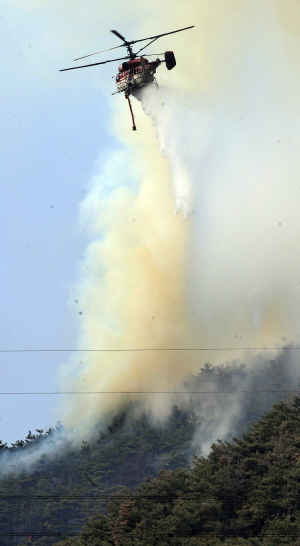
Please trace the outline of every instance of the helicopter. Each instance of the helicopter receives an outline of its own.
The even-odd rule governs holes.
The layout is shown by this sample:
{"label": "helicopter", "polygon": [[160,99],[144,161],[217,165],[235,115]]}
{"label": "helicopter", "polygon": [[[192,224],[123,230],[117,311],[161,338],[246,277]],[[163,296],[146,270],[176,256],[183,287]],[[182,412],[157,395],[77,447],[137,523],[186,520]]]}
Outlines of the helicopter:
{"label": "helicopter", "polygon": [[[154,61],[150,61],[142,55],[138,55],[151,44],[161,37],[193,28],[195,25],[157,35],[141,39],[128,41],[116,30],[111,30],[112,33],[122,40],[122,44],[111,48],[74,59],[76,61],[101,53],[122,47],[126,47],[127,51],[127,55],[121,58],[108,60],[100,62],[62,69],[60,71],[64,71],[105,64],[110,62],[123,61],[119,66],[116,78],[116,90],[111,94],[115,94],[124,92],[125,97],[128,101],[130,111],[133,125],[131,129],[136,130],[135,121],[130,98],[132,92],[145,86],[153,83],[157,85],[155,77],[156,69],[164,62],[168,70],[173,69],[176,65],[175,54],[171,51],[167,51],[163,54],[157,55],[164,55],[164,60],[157,57]],[[134,54],[132,47],[136,43],[151,40]]]}

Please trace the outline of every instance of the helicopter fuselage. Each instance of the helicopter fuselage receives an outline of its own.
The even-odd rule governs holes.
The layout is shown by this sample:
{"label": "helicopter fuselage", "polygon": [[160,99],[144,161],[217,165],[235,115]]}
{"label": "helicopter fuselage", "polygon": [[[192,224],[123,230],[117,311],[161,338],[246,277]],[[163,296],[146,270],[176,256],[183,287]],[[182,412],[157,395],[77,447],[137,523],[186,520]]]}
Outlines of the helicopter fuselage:
{"label": "helicopter fuselage", "polygon": [[[150,62],[144,57],[138,54],[158,39],[165,36],[193,28],[195,25],[191,26],[169,32],[156,35],[141,39],[128,41],[115,29],[110,31],[121,40],[123,44],[111,48],[74,59],[76,61],[107,51],[121,47],[126,47],[127,51],[127,55],[120,58],[107,60],[63,69],[61,71],[71,70],[88,67],[95,66],[117,61],[124,61],[118,68],[118,73],[116,77],[116,84],[117,90],[113,94],[124,92],[125,97],[128,101],[133,124],[133,130],[136,130],[130,98],[131,92],[144,86],[152,83],[156,83],[155,76],[156,70],[161,63],[165,62],[167,70],[170,70],[176,66],[176,60],[173,51],[165,51],[164,60],[158,58],[154,61]],[[137,52],[133,52],[133,43],[148,41],[148,43],[140,48]]]}
{"label": "helicopter fuselage", "polygon": [[145,85],[155,82],[155,73],[157,68],[161,63],[160,59],[150,62],[145,57],[139,57],[122,63],[118,68],[118,72],[116,79],[117,92],[124,92],[130,94],[130,92]]}

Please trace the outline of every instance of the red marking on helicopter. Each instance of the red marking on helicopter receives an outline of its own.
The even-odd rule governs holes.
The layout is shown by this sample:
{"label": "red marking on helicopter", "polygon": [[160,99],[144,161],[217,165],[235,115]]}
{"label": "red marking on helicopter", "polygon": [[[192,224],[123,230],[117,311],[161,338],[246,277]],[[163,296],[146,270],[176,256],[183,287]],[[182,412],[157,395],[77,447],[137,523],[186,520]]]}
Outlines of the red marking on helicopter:
{"label": "red marking on helicopter", "polygon": [[[162,60],[158,58],[152,62],[142,56],[138,56],[140,52],[161,37],[183,31],[194,27],[195,25],[154,36],[137,40],[128,41],[116,30],[110,31],[125,43],[99,52],[75,59],[75,61],[100,53],[121,47],[126,47],[128,55],[122,58],[113,59],[95,63],[68,68],[59,71],[71,70],[81,68],[99,65],[122,60],[123,61],[118,68],[118,73],[116,77],[116,84],[117,90],[113,94],[124,92],[125,97],[128,101],[133,125],[132,129],[136,130],[135,122],[130,99],[130,95],[133,91],[142,87],[153,83],[157,85],[155,77],[156,70],[164,61],[168,70],[170,70],[176,66],[175,54],[171,51],[166,51]],[[132,49],[132,45],[138,42],[150,40],[151,41],[134,53]]]}

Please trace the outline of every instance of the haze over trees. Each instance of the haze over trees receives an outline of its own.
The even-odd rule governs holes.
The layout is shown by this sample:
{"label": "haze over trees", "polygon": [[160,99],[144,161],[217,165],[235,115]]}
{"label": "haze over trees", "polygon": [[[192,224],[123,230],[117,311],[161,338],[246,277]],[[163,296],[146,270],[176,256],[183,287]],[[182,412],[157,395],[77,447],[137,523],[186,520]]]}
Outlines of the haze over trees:
{"label": "haze over trees", "polygon": [[[298,461],[300,449],[300,400],[283,391],[295,390],[297,386],[287,360],[282,358],[251,370],[237,363],[223,366],[205,365],[197,376],[189,376],[181,388],[184,392],[170,408],[169,416],[163,422],[156,422],[151,412],[142,412],[136,419],[136,405],[130,404],[119,413],[106,428],[98,428],[93,437],[82,441],[79,447],[72,445],[66,436],[54,456],[42,455],[30,471],[13,457],[28,454],[27,460],[45,442],[55,441],[57,430],[63,437],[64,429],[60,423],[54,430],[30,432],[24,440],[18,440],[10,447],[0,442],[0,471],[9,463],[14,464],[0,482],[0,535],[3,546],[35,543],[40,546],[55,544],[69,545],[178,544],[215,544],[297,544],[300,520]],[[208,456],[202,451],[216,430],[224,430],[224,436],[215,441]],[[277,402],[269,413],[261,416]]]}
{"label": "haze over trees", "polygon": [[300,398],[296,398],[291,405],[281,402],[252,427],[251,431],[232,442],[217,441],[207,458],[195,457],[190,468],[175,470],[160,470],[156,478],[146,481],[137,488],[136,492],[126,491],[121,497],[110,500],[107,513],[101,514],[86,525],[80,537],[76,539],[61,541],[61,546],[77,545],[82,546],[139,544],[143,545],[208,545],[262,545],[267,546],[300,544]]}

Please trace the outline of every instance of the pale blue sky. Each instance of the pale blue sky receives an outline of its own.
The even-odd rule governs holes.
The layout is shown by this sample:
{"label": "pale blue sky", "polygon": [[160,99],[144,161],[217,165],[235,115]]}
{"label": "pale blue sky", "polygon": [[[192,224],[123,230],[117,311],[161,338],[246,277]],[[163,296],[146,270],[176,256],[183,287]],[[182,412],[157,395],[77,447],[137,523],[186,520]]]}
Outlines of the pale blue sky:
{"label": "pale blue sky", "polygon": [[[97,73],[90,70],[60,73],[59,69],[71,65],[73,57],[115,44],[107,24],[98,16],[101,3],[93,1],[58,2],[50,0],[26,2],[2,0],[0,10],[1,87],[0,116],[1,145],[0,152],[1,176],[0,221],[1,228],[0,269],[1,297],[0,320],[0,349],[29,349],[76,348],[78,307],[72,300],[72,285],[76,281],[78,264],[82,258],[86,244],[85,235],[78,230],[78,206],[94,173],[96,161],[107,155],[109,149],[117,145],[107,126],[110,118],[113,97],[114,83],[110,76],[115,74],[115,64]],[[1,391],[57,391],[57,367],[68,357],[60,353],[12,354],[1,353],[0,357]],[[9,443],[26,436],[29,429],[44,428],[53,425],[50,411],[56,400],[52,396],[16,396],[0,395],[0,439]]]}
{"label": "pale blue sky", "polygon": [[[126,6],[115,0],[109,3],[99,0],[2,0],[0,10],[1,95],[0,106],[1,147],[0,152],[1,178],[0,221],[1,225],[0,272],[1,294],[0,323],[0,349],[74,349],[77,344],[80,303],[75,304],[72,289],[78,277],[78,265],[83,258],[88,238],[79,228],[79,204],[88,190],[92,179],[112,152],[123,147],[112,131],[114,112],[120,108],[120,100],[127,109],[123,96],[112,96],[118,63],[61,73],[59,69],[71,66],[74,58],[118,45],[120,41],[109,31],[114,28],[130,39],[137,39],[155,32],[169,32],[174,23],[157,17],[163,8],[144,2],[137,11],[135,0],[128,1]],[[66,362],[67,354],[48,353],[0,353],[1,392],[38,391],[58,390],[58,366]],[[26,436],[28,431],[55,425],[50,412],[56,403],[53,396],[16,396],[0,395],[0,439],[9,443]],[[92,60],[121,57],[125,50],[119,49]],[[189,18],[182,25],[182,14],[178,11],[175,28],[192,24]],[[128,112],[128,124],[118,131],[131,131],[131,120]],[[170,47],[161,39],[159,51]]]}
{"label": "pale blue sky", "polygon": [[[298,3],[281,0],[252,1],[194,0],[169,2],[128,0],[126,4],[111,0],[2,0],[0,7],[1,124],[0,265],[1,306],[0,311],[0,349],[71,349],[77,347],[80,303],[76,303],[73,290],[88,241],[88,234],[79,230],[79,204],[91,186],[91,180],[110,164],[116,150],[144,150],[150,144],[145,131],[131,132],[131,123],[124,97],[111,95],[118,63],[60,73],[59,69],[71,66],[74,58],[118,45],[120,41],[108,31],[116,29],[131,40],[195,24],[195,34],[181,33],[171,40],[162,37],[155,53],[174,48],[178,66],[175,72],[159,70],[158,79],[160,84],[166,81],[176,97],[176,86],[182,91],[174,102],[170,137],[181,133],[174,149],[193,181],[196,194],[190,274],[193,303],[198,301],[197,332],[202,328],[206,346],[215,346],[217,333],[218,343],[227,346],[238,336],[256,347],[288,334],[290,340],[299,332],[299,128],[299,44]],[[59,379],[58,367],[68,359],[65,353],[2,353],[0,357],[1,392],[38,391],[57,391]],[[54,396],[0,396],[0,439],[7,443],[25,437],[28,431],[55,425],[51,412],[56,402]],[[99,60],[112,56],[120,57],[123,49],[103,54]],[[199,271],[205,268],[205,284],[199,282]],[[150,141],[156,152],[158,148],[153,131]],[[124,144],[119,142],[111,127],[116,129]],[[173,214],[173,201],[166,214]],[[242,263],[237,277],[236,263]]]}

